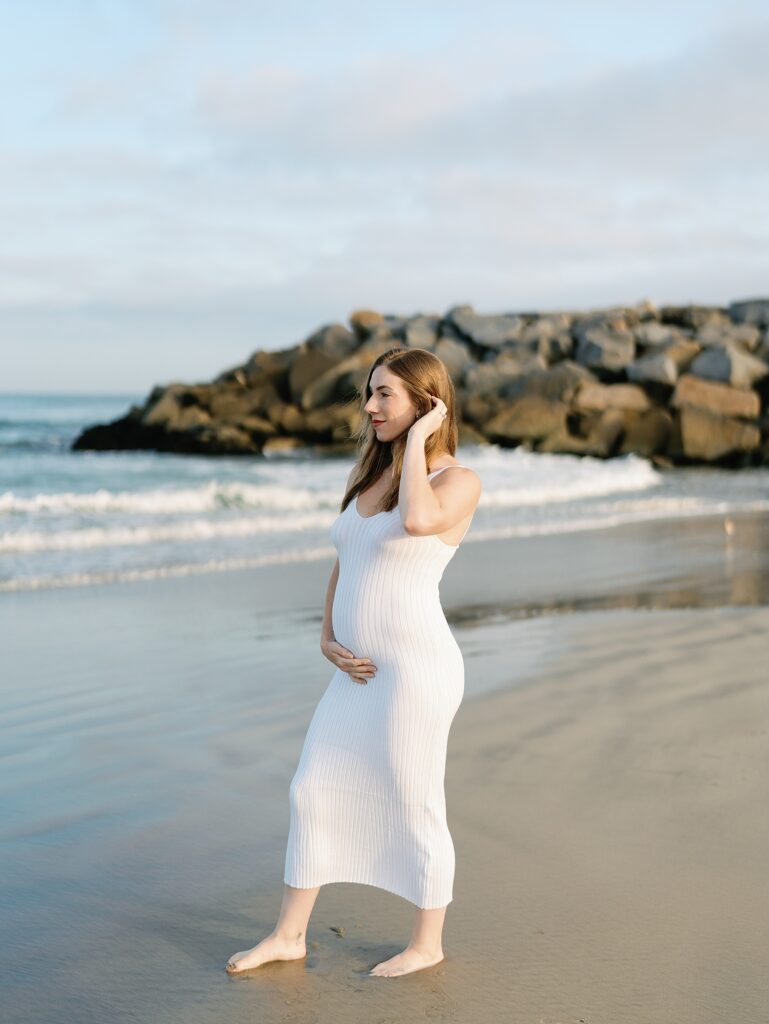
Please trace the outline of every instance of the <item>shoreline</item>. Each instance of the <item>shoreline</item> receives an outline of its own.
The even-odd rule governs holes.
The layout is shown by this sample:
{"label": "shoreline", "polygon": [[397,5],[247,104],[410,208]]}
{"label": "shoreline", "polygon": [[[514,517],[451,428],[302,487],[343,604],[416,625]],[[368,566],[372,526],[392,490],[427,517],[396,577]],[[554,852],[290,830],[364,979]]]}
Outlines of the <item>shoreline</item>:
{"label": "shoreline", "polygon": [[[441,597],[449,623],[461,625],[520,617],[609,608],[714,607],[724,605],[769,605],[769,512],[747,512],[652,519],[569,532],[474,540],[459,547],[441,582]],[[248,591],[251,581],[257,585],[248,593],[257,610],[275,610],[275,600],[292,609],[305,593],[315,598],[306,603],[308,610],[323,596],[336,552],[331,544],[315,557],[298,557],[218,570],[204,568],[148,578],[108,580],[94,584],[64,584],[40,588],[0,589],[0,603],[31,600],[36,594],[45,605],[47,594],[55,605],[57,593],[77,602],[77,593],[94,593],[104,600],[129,586],[151,600],[153,587],[169,588],[169,595],[217,584],[218,579],[228,579],[236,592]],[[525,567],[527,590],[505,576],[499,566],[512,569],[522,560]],[[267,603],[260,601],[260,582],[270,591]],[[625,576],[616,570],[619,561],[624,560]]]}

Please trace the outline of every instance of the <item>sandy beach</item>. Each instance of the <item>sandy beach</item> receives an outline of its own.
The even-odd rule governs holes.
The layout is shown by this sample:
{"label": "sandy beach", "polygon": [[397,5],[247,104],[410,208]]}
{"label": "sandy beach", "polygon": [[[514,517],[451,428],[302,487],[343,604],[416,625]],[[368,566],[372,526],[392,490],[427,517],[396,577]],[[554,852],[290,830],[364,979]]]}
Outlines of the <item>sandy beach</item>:
{"label": "sandy beach", "polygon": [[448,817],[457,853],[455,896],[446,916],[444,963],[403,979],[366,978],[365,971],[406,944],[414,908],[399,897],[365,886],[342,883],[323,887],[310,924],[308,958],[230,978],[223,970],[227,956],[266,935],[279,908],[288,814],[287,791],[310,716],[333,671],[316,644],[329,561],[165,580],[2,595],[2,879],[3,997],[9,1022],[303,1022],[516,1021],[544,1024],[765,1022],[768,1003],[766,870],[769,856],[769,754],[767,521],[744,515],[727,526],[719,519],[664,522],[568,535],[465,544],[440,585],[444,608],[466,658],[466,693],[450,737],[446,782]]}

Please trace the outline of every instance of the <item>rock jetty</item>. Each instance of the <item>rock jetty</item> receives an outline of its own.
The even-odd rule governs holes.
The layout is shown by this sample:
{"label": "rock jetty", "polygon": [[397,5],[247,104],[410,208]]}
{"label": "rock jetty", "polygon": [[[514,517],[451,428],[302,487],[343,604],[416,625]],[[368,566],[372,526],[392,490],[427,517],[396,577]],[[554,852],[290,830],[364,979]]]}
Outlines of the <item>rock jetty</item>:
{"label": "rock jetty", "polygon": [[140,449],[212,455],[257,454],[307,446],[325,450],[351,450],[360,414],[359,390],[375,357],[394,346],[419,347],[435,352],[446,364],[455,384],[461,443],[488,443],[552,453],[567,453],[607,458],[633,452],[664,465],[708,463],[736,467],[769,463],[769,299],[751,299],[720,307],[694,305],[657,307],[647,300],[632,307],[576,312],[522,312],[482,316],[469,305],[455,306],[443,314],[395,316],[362,309],[352,313],[347,324],[325,324],[299,344],[280,350],[257,350],[247,361],[202,384],[171,383],[153,388],[145,401],[114,422],[87,427],[73,443],[73,449],[105,450]]}

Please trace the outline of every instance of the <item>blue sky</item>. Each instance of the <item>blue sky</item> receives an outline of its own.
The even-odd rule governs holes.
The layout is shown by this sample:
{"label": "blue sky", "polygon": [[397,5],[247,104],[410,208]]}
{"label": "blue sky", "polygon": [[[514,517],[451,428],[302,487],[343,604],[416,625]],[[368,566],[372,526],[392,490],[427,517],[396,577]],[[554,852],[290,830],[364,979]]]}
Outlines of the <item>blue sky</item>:
{"label": "blue sky", "polygon": [[763,2],[612,3],[541,0],[537,5],[486,2],[284,3],[196,0],[183,2],[0,0],[0,86],[3,98],[0,144],[0,390],[147,392],[156,382],[206,380],[258,349],[293,345],[325,322],[342,322],[358,306],[394,313],[440,312],[457,303],[471,302],[480,312],[586,308],[639,301],[716,303],[769,293],[769,15]]}

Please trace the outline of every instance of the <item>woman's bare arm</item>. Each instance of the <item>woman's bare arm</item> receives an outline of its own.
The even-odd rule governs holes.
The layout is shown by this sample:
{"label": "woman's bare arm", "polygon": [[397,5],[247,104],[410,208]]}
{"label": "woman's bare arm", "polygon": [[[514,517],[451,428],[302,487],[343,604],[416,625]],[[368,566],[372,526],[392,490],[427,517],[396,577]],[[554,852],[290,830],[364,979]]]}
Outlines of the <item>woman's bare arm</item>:
{"label": "woman's bare arm", "polygon": [[334,565],[328,585],[325,602],[323,621],[321,632],[321,644],[327,641],[331,641],[335,640],[332,624],[332,609],[339,573],[339,561],[337,557]]}
{"label": "woman's bare arm", "polygon": [[[331,641],[335,640],[332,623],[332,609],[339,573],[339,561],[337,557],[335,561],[327,589],[321,633],[321,645],[326,641]],[[355,463],[348,476],[344,491],[346,493],[357,470],[357,463]]]}
{"label": "woman's bare arm", "polygon": [[[325,657],[344,672],[348,673],[353,681],[364,684],[376,674],[376,668],[369,657],[357,657],[335,639],[333,630],[332,611],[340,567],[338,557],[335,562],[327,588],[320,642],[321,650]],[[345,488],[345,494],[357,469],[357,463],[350,472]]]}

